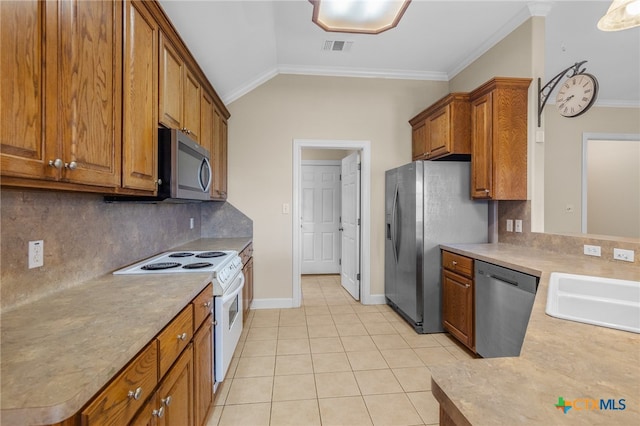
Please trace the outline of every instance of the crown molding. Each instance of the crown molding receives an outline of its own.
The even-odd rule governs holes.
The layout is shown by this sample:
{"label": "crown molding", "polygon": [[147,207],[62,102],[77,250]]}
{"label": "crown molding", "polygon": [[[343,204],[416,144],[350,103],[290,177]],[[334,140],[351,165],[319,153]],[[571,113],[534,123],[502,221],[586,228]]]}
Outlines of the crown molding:
{"label": "crown molding", "polygon": [[288,64],[280,64],[278,67],[280,74],[314,75],[318,76],[351,77],[378,78],[394,79],[413,80],[425,80],[448,81],[447,73],[420,71],[385,69],[353,68],[343,67],[325,67],[303,66]]}

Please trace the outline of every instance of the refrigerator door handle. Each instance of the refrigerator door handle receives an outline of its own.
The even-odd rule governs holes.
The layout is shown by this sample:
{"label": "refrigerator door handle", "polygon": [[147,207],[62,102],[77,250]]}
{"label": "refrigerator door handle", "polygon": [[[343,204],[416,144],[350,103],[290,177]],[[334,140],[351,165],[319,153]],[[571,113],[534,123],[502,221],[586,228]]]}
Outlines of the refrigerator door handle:
{"label": "refrigerator door handle", "polygon": [[394,195],[392,208],[391,229],[391,240],[393,251],[394,259],[396,264],[398,263],[397,244],[396,238],[397,228],[396,214],[397,210],[398,196],[398,187],[396,184]]}

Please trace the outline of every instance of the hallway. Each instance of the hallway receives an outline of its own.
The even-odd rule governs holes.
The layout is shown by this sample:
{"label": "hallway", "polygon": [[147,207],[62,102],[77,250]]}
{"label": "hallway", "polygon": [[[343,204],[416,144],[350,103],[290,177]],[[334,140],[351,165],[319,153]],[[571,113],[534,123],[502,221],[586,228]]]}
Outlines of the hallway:
{"label": "hallway", "polygon": [[446,334],[418,335],[387,305],[363,305],[356,301],[341,287],[339,275],[310,275],[302,278],[303,306],[297,309],[254,310],[250,314],[226,379],[219,388],[208,426],[249,425],[423,425],[439,424],[439,407],[431,392],[429,366],[471,358],[470,354]]}

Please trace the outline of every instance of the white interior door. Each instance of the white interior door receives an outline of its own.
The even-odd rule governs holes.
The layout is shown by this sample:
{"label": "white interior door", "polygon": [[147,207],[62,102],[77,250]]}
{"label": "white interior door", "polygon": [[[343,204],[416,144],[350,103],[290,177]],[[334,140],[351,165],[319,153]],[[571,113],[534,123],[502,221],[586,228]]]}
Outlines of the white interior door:
{"label": "white interior door", "polygon": [[339,231],[340,201],[340,165],[301,165],[301,225],[302,253],[301,274],[336,274],[340,272],[340,235]]}
{"label": "white interior door", "polygon": [[342,169],[341,192],[341,227],[342,231],[341,242],[342,267],[341,268],[341,284],[356,300],[360,300],[360,177],[359,162],[360,164],[359,152],[356,152],[342,159],[341,169]]}

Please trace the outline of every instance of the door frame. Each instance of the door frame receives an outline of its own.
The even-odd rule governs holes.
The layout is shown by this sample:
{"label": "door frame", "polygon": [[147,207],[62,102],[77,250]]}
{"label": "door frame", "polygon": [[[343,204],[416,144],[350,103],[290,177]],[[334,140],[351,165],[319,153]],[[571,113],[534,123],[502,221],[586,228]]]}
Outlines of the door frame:
{"label": "door frame", "polygon": [[302,152],[303,148],[356,150],[361,152],[361,189],[360,193],[361,213],[361,235],[360,254],[361,258],[360,269],[361,279],[360,283],[361,303],[366,304],[371,304],[372,300],[370,292],[370,263],[371,219],[370,215],[371,195],[371,141],[343,140],[327,140],[293,139],[293,177],[292,206],[293,244],[292,251],[293,255],[292,280],[292,307],[301,307],[301,237],[300,206],[300,180],[302,160]]}

